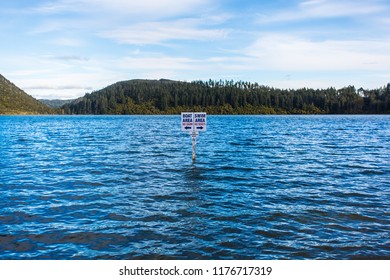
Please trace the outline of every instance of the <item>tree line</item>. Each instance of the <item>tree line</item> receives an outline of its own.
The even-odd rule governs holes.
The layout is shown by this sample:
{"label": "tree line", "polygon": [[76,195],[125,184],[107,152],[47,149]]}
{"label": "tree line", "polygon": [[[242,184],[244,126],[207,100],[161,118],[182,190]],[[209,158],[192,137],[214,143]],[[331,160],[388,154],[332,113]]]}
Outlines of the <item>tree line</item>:
{"label": "tree line", "polygon": [[67,114],[175,114],[185,111],[205,111],[210,114],[390,114],[390,83],[385,86],[372,90],[350,86],[339,89],[331,87],[327,89],[313,89],[309,88],[293,89],[280,89],[243,81],[205,81],[183,82],[167,80],[130,80],[116,83],[101,90],[87,94],[73,102],[62,106],[62,113]]}

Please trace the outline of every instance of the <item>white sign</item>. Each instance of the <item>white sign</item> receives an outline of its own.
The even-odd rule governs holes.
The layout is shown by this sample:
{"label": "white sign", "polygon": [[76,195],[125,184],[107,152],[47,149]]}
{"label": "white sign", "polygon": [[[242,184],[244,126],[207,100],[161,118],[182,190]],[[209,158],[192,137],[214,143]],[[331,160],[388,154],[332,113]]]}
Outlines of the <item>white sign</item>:
{"label": "white sign", "polygon": [[196,112],[198,113],[194,113],[194,123],[195,131],[206,131],[206,113],[202,112]]}
{"label": "white sign", "polygon": [[183,131],[192,131],[193,125],[193,113],[182,112],[181,115],[182,132]]}
{"label": "white sign", "polygon": [[190,112],[182,112],[181,115],[181,123],[182,131],[190,131],[188,132],[195,131],[206,131],[206,117],[207,117],[206,113],[202,112],[198,112],[194,113]]}

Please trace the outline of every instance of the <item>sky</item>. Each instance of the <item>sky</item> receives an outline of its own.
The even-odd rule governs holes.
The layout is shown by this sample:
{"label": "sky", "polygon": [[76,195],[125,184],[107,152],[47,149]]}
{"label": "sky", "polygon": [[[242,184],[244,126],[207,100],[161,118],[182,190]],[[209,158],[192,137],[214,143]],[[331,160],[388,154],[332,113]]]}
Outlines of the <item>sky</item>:
{"label": "sky", "polygon": [[353,85],[357,88],[378,88],[390,82],[390,0],[173,0],[1,0],[0,5],[0,73],[29,94],[37,98],[56,99],[76,98],[119,81],[135,79],[168,79],[184,81],[205,80],[242,80],[279,88],[316,88],[341,87]]}

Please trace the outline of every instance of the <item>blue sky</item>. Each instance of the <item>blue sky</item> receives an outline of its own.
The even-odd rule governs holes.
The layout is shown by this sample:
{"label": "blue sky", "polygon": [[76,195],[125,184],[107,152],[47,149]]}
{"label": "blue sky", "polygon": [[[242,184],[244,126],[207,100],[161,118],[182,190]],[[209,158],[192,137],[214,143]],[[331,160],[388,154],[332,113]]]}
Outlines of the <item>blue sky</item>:
{"label": "blue sky", "polygon": [[0,4],[0,73],[33,96],[39,98],[75,98],[119,81],[138,78],[155,79],[163,78],[186,81],[216,79],[249,81],[280,88],[299,88],[304,87],[323,88],[353,85],[358,88],[377,88],[390,82],[390,0],[268,0],[264,1],[238,0],[83,0],[2,0]]}

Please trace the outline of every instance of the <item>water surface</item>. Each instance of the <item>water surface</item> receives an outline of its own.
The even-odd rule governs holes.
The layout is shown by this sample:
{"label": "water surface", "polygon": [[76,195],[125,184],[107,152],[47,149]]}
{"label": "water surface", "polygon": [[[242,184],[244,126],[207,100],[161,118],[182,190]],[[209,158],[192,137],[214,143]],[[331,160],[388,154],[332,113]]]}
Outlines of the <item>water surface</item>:
{"label": "water surface", "polygon": [[180,129],[180,116],[0,116],[0,259],[355,259],[390,259],[390,116],[377,116],[209,116],[207,131],[198,136],[197,161],[191,162],[191,137]]}

